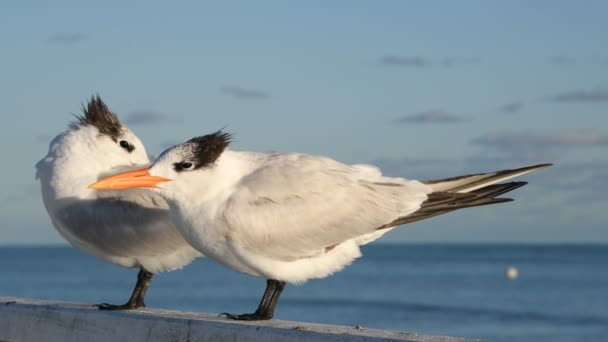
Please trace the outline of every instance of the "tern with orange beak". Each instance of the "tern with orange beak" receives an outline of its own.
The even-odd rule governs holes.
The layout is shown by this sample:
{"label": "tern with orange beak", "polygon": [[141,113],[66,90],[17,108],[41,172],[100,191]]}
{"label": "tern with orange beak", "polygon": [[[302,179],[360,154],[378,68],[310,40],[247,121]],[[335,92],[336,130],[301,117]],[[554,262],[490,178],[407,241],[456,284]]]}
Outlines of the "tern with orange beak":
{"label": "tern with orange beak", "polygon": [[186,240],[201,253],[231,269],[267,280],[267,288],[256,311],[250,314],[224,314],[229,318],[241,320],[262,320],[272,318],[280,295],[286,283],[301,283],[309,279],[325,277],[340,270],[361,255],[359,246],[377,239],[397,226],[464,208],[512,201],[498,196],[527,184],[523,182],[500,182],[551,166],[544,164],[509,170],[429,181],[422,181],[385,177],[378,168],[370,165],[347,165],[325,157],[293,153],[263,153],[229,151],[230,135],[219,131],[175,146],[162,153],[150,168],[115,175],[91,185],[92,189],[124,189],[143,187],[159,194],[168,201],[175,224]]}
{"label": "tern with orange beak", "polygon": [[136,285],[128,302],[123,305],[99,304],[98,308],[109,310],[134,309],[144,306],[144,296],[154,273],[181,268],[201,255],[185,241],[170,219],[168,205],[162,197],[155,193],[138,189],[123,191],[100,191],[89,189],[88,185],[104,175],[137,168],[151,164],[142,142],[125,126],[117,118],[98,97],[92,97],[85,108],[84,112],[70,128],[56,137],[51,141],[48,153],[36,166],[36,176],[40,179],[43,202],[54,226],[61,236],[74,246],[105,261],[125,267],[140,269]]}

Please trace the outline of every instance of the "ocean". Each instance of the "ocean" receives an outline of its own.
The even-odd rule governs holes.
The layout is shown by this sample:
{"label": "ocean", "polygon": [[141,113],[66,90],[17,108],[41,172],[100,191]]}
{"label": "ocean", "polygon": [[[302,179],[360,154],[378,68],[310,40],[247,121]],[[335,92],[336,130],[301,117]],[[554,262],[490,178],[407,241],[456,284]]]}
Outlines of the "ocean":
{"label": "ocean", "polygon": [[[362,248],[364,256],[343,271],[328,278],[310,281],[300,286],[287,285],[275,312],[275,318],[283,319],[397,330],[429,334],[478,338],[489,341],[608,341],[608,245],[513,245],[371,244]],[[8,296],[90,303],[107,302],[120,305],[127,300],[136,279],[136,270],[129,270],[102,262],[71,247],[0,247],[0,296]],[[265,288],[265,281],[236,273],[205,259],[200,259],[181,270],[155,275],[146,297],[147,307],[193,311],[242,313],[254,311]],[[509,264],[519,269],[519,278],[509,281],[504,274]]]}

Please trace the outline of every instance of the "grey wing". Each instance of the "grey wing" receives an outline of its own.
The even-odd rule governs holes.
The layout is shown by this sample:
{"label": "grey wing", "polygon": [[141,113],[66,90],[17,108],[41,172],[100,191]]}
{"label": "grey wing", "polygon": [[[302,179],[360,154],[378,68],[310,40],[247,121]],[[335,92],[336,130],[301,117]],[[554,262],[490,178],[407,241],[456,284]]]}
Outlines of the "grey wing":
{"label": "grey wing", "polygon": [[54,214],[54,220],[61,233],[69,236],[71,241],[82,247],[87,246],[108,254],[127,257],[137,256],[148,257],[168,254],[185,245],[186,243],[177,231],[170,218],[167,208],[143,205],[139,203],[119,198],[100,198],[95,200],[78,200],[64,206]]}
{"label": "grey wing", "polygon": [[291,260],[316,254],[332,246],[375,231],[378,227],[417,210],[425,199],[429,188],[420,182],[386,178],[372,172],[368,167],[348,166],[329,159],[309,156],[302,156],[293,160],[272,163],[252,174],[239,184],[239,189],[227,203],[223,216],[229,228],[230,237],[243,246],[260,254],[284,260]]}

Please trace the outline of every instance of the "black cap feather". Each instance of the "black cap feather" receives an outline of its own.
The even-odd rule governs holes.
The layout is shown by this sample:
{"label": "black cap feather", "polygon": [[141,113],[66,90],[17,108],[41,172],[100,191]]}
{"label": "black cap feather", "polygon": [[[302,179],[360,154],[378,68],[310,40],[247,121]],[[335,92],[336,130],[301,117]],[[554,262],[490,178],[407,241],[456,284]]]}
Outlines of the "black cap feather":
{"label": "black cap feather", "polygon": [[122,125],[115,114],[109,110],[109,109],[98,95],[91,97],[86,106],[82,106],[83,115],[76,117],[78,121],[77,124],[81,126],[90,125],[95,127],[99,130],[100,134],[106,135],[110,137],[115,141],[117,140],[120,135],[123,128]]}
{"label": "black cap feather", "polygon": [[193,157],[195,162],[195,169],[207,166],[215,162],[231,142],[232,137],[230,133],[225,133],[220,130],[213,133],[206,135],[193,138],[186,143],[187,144],[192,146]]}

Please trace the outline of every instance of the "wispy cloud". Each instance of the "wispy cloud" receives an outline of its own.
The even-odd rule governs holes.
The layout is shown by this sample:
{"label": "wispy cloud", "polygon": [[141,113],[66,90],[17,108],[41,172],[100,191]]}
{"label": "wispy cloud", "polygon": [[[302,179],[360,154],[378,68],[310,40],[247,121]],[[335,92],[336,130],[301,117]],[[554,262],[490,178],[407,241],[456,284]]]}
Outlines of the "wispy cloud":
{"label": "wispy cloud", "polygon": [[135,126],[140,125],[152,124],[168,120],[168,116],[162,113],[151,111],[135,111],[137,112],[132,112],[126,115],[122,121],[126,124]]}
{"label": "wispy cloud", "polygon": [[237,86],[226,86],[221,89],[224,94],[231,96],[235,98],[247,100],[253,100],[266,99],[270,97],[269,93],[259,90],[252,89],[248,89]]}
{"label": "wispy cloud", "polygon": [[377,158],[370,163],[379,167],[384,175],[394,177],[403,177],[420,180],[439,179],[461,175],[472,174],[483,172],[491,172],[504,169],[510,169],[549,162],[553,162],[557,159],[543,158],[530,158],[526,156],[518,155],[498,155],[495,154],[491,156],[484,154],[456,159],[436,157],[430,158]]}
{"label": "wispy cloud", "polygon": [[447,158],[435,157],[427,159],[391,158],[380,158],[370,162],[379,167],[385,175],[421,180],[438,179],[454,176],[509,169],[542,163],[553,162],[554,166],[546,170],[517,179],[530,182],[524,193],[520,192],[504,195],[528,203],[517,213],[531,219],[540,215],[545,215],[556,208],[561,208],[547,217],[546,221],[559,222],[570,220],[583,224],[591,222],[606,222],[606,217],[598,214],[597,208],[608,206],[608,160],[602,160],[590,162],[566,162],[558,157],[550,157],[545,154],[534,157],[518,154],[489,153],[485,151],[479,155],[462,158]]}
{"label": "wispy cloud", "polygon": [[608,89],[603,89],[597,88],[590,90],[576,90],[568,92],[561,93],[551,97],[550,100],[557,102],[584,102],[588,103],[601,102],[608,102]]}
{"label": "wispy cloud", "polygon": [[453,67],[459,65],[472,64],[476,64],[480,63],[480,59],[476,57],[469,58],[455,57],[446,57],[434,60],[420,56],[410,56],[390,54],[391,55],[384,55],[380,60],[380,65],[388,67],[408,67],[419,68],[433,66]]}
{"label": "wispy cloud", "polygon": [[394,119],[392,122],[400,124],[421,124],[444,123],[458,123],[462,122],[467,121],[466,118],[456,115],[447,113],[441,110],[433,110],[429,111],[413,114]]}
{"label": "wispy cloud", "polygon": [[570,202],[574,202],[579,205],[600,200],[608,202],[608,162],[602,161],[589,162],[569,163],[561,165],[555,170],[555,176],[549,179],[540,180],[542,183],[558,191],[569,193]]}
{"label": "wispy cloud", "polygon": [[380,64],[384,66],[393,67],[423,67],[428,66],[429,62],[428,60],[422,57],[418,56],[408,56],[390,55],[386,55],[381,58]]}
{"label": "wispy cloud", "polygon": [[48,36],[47,41],[48,43],[53,44],[64,45],[68,45],[77,44],[85,40],[88,37],[84,34],[80,33],[71,33],[69,34],[55,34]]}
{"label": "wispy cloud", "polygon": [[520,111],[524,107],[524,103],[520,101],[514,101],[505,104],[500,107],[499,110],[504,113],[515,113]]}
{"label": "wispy cloud", "polygon": [[558,55],[560,56],[554,56],[550,58],[550,62],[553,64],[558,65],[571,65],[576,63],[576,59],[573,58],[568,56],[564,56]]}
{"label": "wispy cloud", "polygon": [[452,67],[462,65],[472,65],[481,63],[481,59],[477,57],[466,58],[456,57],[445,57],[441,62],[442,65],[446,67]]}
{"label": "wispy cloud", "polygon": [[[592,203],[604,202],[604,208],[608,201],[608,161],[577,161],[571,162],[559,161],[559,159],[548,160],[555,162],[554,166],[547,170],[543,170],[542,173],[535,173],[530,175],[526,175],[525,180],[530,180],[530,185],[536,187],[540,199],[546,202],[551,202],[558,207],[566,209],[566,216],[574,215],[579,216],[591,215],[590,217],[598,215],[587,206]],[[567,214],[567,208],[576,208]],[[579,217],[574,220],[580,221]]]}
{"label": "wispy cloud", "polygon": [[472,140],[473,144],[492,147],[508,149],[525,146],[554,147],[596,146],[603,145],[608,145],[608,135],[594,129],[574,129],[562,131],[546,133],[528,132],[501,132],[485,135]]}

